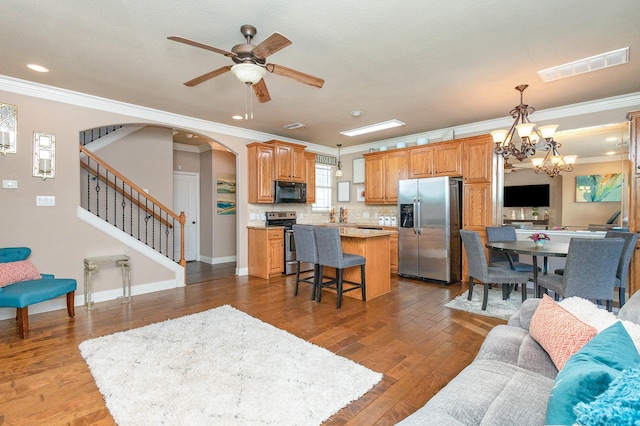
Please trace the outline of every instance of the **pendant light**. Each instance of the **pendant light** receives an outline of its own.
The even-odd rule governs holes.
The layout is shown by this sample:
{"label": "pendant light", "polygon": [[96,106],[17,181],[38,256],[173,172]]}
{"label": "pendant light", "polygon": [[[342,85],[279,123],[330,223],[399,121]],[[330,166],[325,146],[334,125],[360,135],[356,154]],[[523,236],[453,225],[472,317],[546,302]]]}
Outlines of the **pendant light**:
{"label": "pendant light", "polygon": [[341,148],[342,144],[337,144],[338,150],[338,157],[337,168],[335,174],[336,177],[342,177],[343,173],[342,170],[342,166],[340,156]]}

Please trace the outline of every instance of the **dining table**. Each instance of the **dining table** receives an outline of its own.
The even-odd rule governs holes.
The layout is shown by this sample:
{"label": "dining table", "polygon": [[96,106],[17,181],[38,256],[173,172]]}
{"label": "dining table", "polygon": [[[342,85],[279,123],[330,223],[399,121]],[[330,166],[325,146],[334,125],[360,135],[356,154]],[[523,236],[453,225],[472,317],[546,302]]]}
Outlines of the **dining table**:
{"label": "dining table", "polygon": [[[498,241],[496,242],[488,242],[485,246],[490,249],[508,252],[517,254],[530,255],[532,256],[534,268],[533,269],[534,295],[537,297],[541,297],[540,291],[537,280],[538,278],[538,263],[537,259],[539,256],[543,257],[543,267],[542,272],[546,275],[548,271],[548,257],[566,257],[569,249],[569,243],[554,243],[548,242],[542,245],[537,245],[532,241]],[[526,289],[523,289],[524,293],[524,297],[526,300]]]}

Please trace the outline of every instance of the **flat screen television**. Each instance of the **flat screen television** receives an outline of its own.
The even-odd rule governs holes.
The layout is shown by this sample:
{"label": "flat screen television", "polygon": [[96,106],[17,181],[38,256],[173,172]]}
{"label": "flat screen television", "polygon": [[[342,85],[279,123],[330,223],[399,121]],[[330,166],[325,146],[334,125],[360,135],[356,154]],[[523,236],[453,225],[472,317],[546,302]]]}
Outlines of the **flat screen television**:
{"label": "flat screen television", "polygon": [[504,186],[504,207],[548,207],[550,204],[550,186],[547,184],[543,184],[539,185],[506,186]]}

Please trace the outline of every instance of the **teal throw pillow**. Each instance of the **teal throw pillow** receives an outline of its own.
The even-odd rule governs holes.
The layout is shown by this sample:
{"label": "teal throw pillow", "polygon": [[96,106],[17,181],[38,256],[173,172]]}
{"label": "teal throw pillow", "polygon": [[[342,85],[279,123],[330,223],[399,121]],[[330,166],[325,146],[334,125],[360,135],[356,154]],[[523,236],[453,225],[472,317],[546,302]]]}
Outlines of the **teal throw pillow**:
{"label": "teal throw pillow", "polygon": [[589,403],[580,402],[576,406],[574,410],[577,416],[577,425],[636,425],[640,424],[640,369],[636,368],[623,371],[610,385],[608,389],[597,397],[593,402]]}
{"label": "teal throw pillow", "polygon": [[624,326],[619,321],[598,334],[573,355],[569,359],[557,376],[548,402],[546,420],[546,425],[573,425],[576,421],[574,408],[579,402],[589,403],[595,400],[597,396],[607,390],[611,382],[619,376],[623,370],[640,366],[640,356]]}

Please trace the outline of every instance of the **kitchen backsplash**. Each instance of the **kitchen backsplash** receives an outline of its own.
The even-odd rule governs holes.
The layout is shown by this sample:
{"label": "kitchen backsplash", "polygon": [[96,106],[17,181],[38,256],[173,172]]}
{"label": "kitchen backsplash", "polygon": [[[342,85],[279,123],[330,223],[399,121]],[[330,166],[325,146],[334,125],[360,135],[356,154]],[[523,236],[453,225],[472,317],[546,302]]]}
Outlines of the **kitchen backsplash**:
{"label": "kitchen backsplash", "polygon": [[[255,226],[264,225],[264,215],[266,211],[297,211],[297,222],[303,224],[323,224],[330,223],[330,211],[320,212],[312,211],[311,205],[291,204],[263,205],[265,204],[249,204],[249,215],[248,226]],[[397,206],[393,205],[367,205],[362,202],[351,202],[349,203],[340,203],[335,205],[336,217],[336,222],[338,222],[338,212],[340,207],[347,208],[347,223],[361,224],[366,225],[379,225],[379,216],[397,216]]]}

